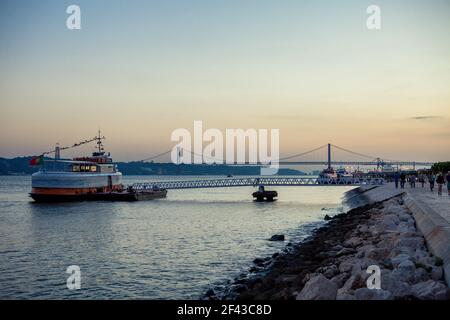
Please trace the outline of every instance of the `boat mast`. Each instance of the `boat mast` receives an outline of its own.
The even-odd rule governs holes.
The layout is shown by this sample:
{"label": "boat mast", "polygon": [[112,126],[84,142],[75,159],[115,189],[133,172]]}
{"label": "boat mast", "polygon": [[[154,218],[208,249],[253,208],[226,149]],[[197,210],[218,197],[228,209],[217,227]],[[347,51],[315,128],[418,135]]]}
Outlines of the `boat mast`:
{"label": "boat mast", "polygon": [[96,138],[97,142],[98,150],[99,153],[103,152],[104,149],[102,144],[102,140],[106,138],[103,136],[102,138],[101,133],[100,129],[99,128],[98,135]]}

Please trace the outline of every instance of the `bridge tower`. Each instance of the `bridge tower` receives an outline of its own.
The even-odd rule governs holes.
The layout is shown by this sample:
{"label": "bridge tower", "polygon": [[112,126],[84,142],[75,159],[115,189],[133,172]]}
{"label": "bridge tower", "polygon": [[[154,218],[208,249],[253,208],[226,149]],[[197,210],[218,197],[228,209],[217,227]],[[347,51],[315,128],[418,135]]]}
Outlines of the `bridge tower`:
{"label": "bridge tower", "polygon": [[331,145],[332,144],[328,143],[328,169],[331,169]]}

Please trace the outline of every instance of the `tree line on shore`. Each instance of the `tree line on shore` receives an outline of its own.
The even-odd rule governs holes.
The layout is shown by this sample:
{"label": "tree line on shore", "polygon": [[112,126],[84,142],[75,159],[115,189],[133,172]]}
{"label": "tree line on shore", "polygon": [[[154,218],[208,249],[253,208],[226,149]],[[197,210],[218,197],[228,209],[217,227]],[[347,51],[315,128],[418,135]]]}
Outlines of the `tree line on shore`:
{"label": "tree line on shore", "polygon": [[439,173],[443,173],[450,172],[450,161],[445,161],[447,162],[439,162],[434,164],[431,168],[432,172],[436,174]]}

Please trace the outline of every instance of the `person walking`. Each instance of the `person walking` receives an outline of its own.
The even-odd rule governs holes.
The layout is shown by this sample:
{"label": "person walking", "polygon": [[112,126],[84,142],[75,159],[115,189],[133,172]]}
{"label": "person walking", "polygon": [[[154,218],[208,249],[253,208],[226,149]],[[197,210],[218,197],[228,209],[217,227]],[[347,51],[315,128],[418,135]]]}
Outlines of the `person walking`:
{"label": "person walking", "polygon": [[423,174],[420,174],[419,177],[419,181],[421,184],[422,188],[424,188],[425,180],[425,178]]}
{"label": "person walking", "polygon": [[406,180],[406,177],[405,173],[401,173],[400,178],[400,183],[401,189],[404,189]]}
{"label": "person walking", "polygon": [[442,196],[442,189],[445,182],[442,173],[440,173],[436,179],[436,182],[438,186],[438,195],[441,196]]}
{"label": "person walking", "polygon": [[428,181],[430,186],[430,190],[433,194],[434,190],[435,180],[435,175],[434,177],[433,173],[430,173],[428,177]]}
{"label": "person walking", "polygon": [[450,197],[450,172],[447,172],[446,178],[447,186],[448,194]]}
{"label": "person walking", "polygon": [[411,188],[415,188],[416,180],[416,176],[414,175],[413,174],[410,178],[410,184]]}
{"label": "person walking", "polygon": [[398,189],[399,183],[399,179],[400,177],[398,172],[397,171],[394,175],[394,178],[395,188]]}

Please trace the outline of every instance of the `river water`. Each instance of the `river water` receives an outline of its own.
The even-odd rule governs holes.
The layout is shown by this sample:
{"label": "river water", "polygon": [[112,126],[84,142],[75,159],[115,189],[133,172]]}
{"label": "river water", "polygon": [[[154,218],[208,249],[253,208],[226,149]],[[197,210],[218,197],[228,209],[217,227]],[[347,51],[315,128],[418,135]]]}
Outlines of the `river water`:
{"label": "river water", "polygon": [[[31,180],[29,176],[0,176],[0,298],[7,299],[193,299],[201,297],[209,288],[223,284],[249,269],[254,258],[267,256],[282,250],[288,241],[299,241],[309,235],[313,229],[322,223],[325,214],[331,215],[342,211],[341,196],[352,187],[286,187],[266,188],[278,190],[279,200],[272,203],[253,203],[251,193],[256,190],[251,187],[185,190],[170,190],[166,199],[137,202],[89,202],[46,204],[33,203],[28,196]],[[72,265],[80,266],[81,274],[81,290],[68,290],[66,283],[69,276],[65,270]],[[165,177],[147,177],[129,176],[124,178],[125,185],[140,181],[161,180]],[[286,234],[287,242],[271,242],[266,240],[275,234]],[[191,179],[199,177],[178,177],[178,179]]]}

